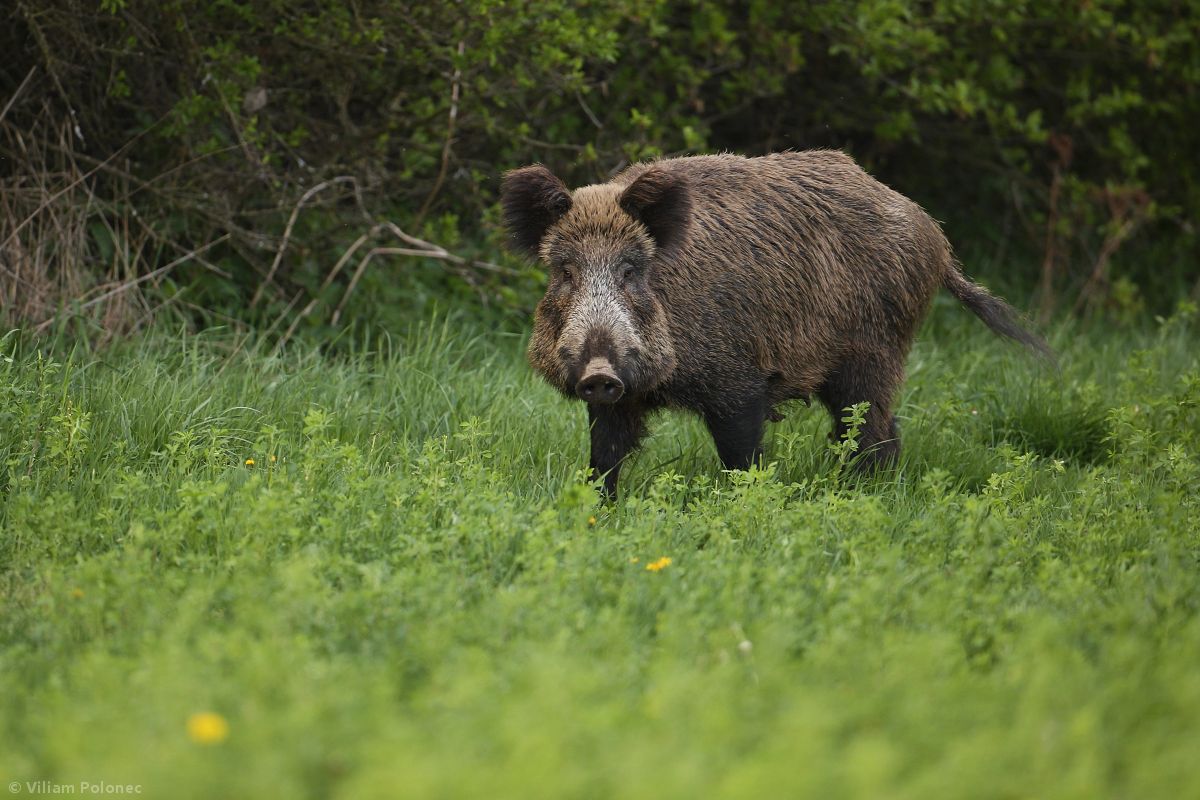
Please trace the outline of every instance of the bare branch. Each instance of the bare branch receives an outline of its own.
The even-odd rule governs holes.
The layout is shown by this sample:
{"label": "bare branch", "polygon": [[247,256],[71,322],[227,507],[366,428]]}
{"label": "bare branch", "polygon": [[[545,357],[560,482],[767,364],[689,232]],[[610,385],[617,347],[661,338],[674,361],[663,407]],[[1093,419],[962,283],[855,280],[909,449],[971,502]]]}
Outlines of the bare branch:
{"label": "bare branch", "polygon": [[[447,173],[451,147],[456,125],[461,87],[461,65],[456,65],[452,78],[451,101],[448,116],[446,135],[442,150],[440,168],[433,187],[416,216],[415,224],[419,225],[431,207],[444,182]],[[457,50],[460,64],[465,51],[465,41],[459,40]]]}
{"label": "bare branch", "polygon": [[279,267],[301,208],[316,194],[332,185],[346,182],[357,184],[356,179],[352,176],[339,176],[315,185],[302,195],[293,210],[285,229],[284,234],[271,267],[251,299],[251,307],[257,306],[268,284],[272,282]]}
{"label": "bare branch", "polygon": [[577,90],[575,96],[579,104],[589,119],[598,130],[603,130],[604,126],[583,98],[582,93]]}
{"label": "bare branch", "polygon": [[[373,247],[359,262],[346,289],[331,316],[330,323],[336,325],[350,297],[369,264],[375,256],[388,255],[436,259],[466,270],[478,270],[507,275],[518,275],[517,271],[490,262],[468,259],[450,252],[444,248],[409,234],[390,221],[375,223],[371,229],[359,236],[339,258],[316,293],[292,321],[276,346],[279,350],[289,341],[302,321],[315,310],[323,293],[350,260],[365,243],[386,230],[408,247]],[[281,325],[283,316],[272,325],[272,329]]]}
{"label": "bare branch", "polygon": [[34,75],[37,69],[35,64],[29,71],[26,76],[13,94],[0,113],[0,121],[1,123],[9,111]]}

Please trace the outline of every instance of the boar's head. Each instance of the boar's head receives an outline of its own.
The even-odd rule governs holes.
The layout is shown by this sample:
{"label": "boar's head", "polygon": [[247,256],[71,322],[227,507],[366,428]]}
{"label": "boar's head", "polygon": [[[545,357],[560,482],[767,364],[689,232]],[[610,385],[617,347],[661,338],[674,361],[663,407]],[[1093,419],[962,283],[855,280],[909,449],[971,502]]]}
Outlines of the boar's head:
{"label": "boar's head", "polygon": [[687,237],[691,208],[686,180],[664,168],[652,166],[627,185],[619,182],[583,187],[573,193],[545,167],[537,165],[509,172],[503,180],[502,197],[505,224],[517,249],[539,258],[549,271],[547,291],[536,310],[534,331],[528,353],[530,363],[550,383],[569,396],[575,395],[590,403],[605,404],[642,397],[670,378],[677,360],[668,324],[666,282],[661,266]]}

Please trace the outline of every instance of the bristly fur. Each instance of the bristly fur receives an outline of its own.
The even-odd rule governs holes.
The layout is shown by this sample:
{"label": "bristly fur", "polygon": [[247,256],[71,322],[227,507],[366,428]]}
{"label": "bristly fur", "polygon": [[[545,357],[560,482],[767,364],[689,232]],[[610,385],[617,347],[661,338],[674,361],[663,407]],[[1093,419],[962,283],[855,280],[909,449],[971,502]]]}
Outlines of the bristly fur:
{"label": "bristly fur", "polygon": [[692,208],[686,178],[664,169],[652,169],[646,171],[624,190],[619,201],[620,207],[644,225],[654,240],[660,253],[665,255],[685,239],[690,225]]}
{"label": "bristly fur", "polygon": [[934,294],[942,285],[994,330],[1046,354],[1043,340],[1021,328],[1015,310],[962,275],[941,227],[915,203],[871,177],[843,152],[818,150],[747,158],[734,155],[687,157],[631,166],[606,184],[583,187],[564,199],[562,184],[541,166],[511,173],[505,183],[505,220],[523,252],[536,251],[549,269],[548,288],[537,309],[528,355],[533,368],[570,397],[583,364],[603,356],[625,385],[625,393],[612,406],[592,406],[592,465],[612,494],[622,460],[639,444],[647,414],[663,406],[690,409],[703,417],[726,468],[744,468],[759,458],[763,425],[783,402],[817,396],[832,415],[835,436],[846,434],[842,409],[865,401],[871,404],[859,429],[860,467],[891,462],[900,450],[892,405],[903,382],[906,355]]}
{"label": "bristly fur", "polygon": [[549,227],[569,211],[572,205],[571,196],[565,184],[544,166],[538,164],[507,172],[502,181],[501,194],[504,222],[516,249],[529,255],[536,255],[540,243]]}

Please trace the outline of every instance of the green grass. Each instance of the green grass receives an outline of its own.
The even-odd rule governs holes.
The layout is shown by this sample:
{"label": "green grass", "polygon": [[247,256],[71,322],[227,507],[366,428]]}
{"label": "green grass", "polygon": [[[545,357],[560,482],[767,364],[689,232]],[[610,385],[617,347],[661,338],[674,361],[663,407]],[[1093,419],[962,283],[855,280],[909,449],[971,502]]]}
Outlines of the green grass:
{"label": "green grass", "polygon": [[[768,434],[768,468],[725,476],[698,422],[668,414],[623,477],[621,502],[601,507],[579,471],[586,464],[584,411],[540,384],[522,362],[523,337],[486,331],[461,317],[418,325],[404,335],[276,356],[265,343],[220,332],[184,336],[155,332],[97,353],[8,335],[0,381],[0,783],[25,782],[137,784],[144,798],[449,797],[1171,798],[1200,795],[1200,501],[1200,339],[1186,314],[1144,332],[1058,331],[1063,370],[1054,373],[994,339],[963,312],[939,305],[913,354],[900,412],[906,451],[898,471],[858,482],[839,480],[824,411],[798,406]],[[188,717],[211,710],[228,720],[228,738],[208,745],[188,738]],[[672,562],[655,573],[644,566],[666,555]]]}

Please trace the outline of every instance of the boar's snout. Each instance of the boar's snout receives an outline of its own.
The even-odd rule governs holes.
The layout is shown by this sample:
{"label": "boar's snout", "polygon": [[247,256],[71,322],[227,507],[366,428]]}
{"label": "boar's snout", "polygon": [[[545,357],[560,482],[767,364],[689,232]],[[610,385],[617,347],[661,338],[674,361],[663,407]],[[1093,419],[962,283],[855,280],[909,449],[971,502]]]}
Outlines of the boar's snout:
{"label": "boar's snout", "polygon": [[605,405],[612,404],[618,401],[624,393],[624,384],[616,375],[611,363],[607,359],[595,358],[588,363],[575,387],[576,394],[586,402]]}

